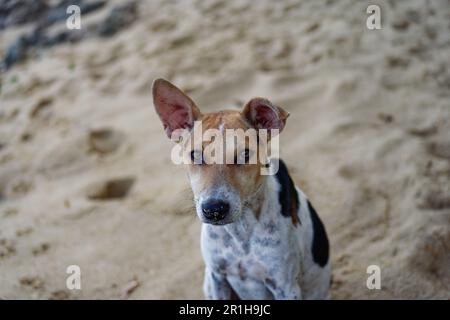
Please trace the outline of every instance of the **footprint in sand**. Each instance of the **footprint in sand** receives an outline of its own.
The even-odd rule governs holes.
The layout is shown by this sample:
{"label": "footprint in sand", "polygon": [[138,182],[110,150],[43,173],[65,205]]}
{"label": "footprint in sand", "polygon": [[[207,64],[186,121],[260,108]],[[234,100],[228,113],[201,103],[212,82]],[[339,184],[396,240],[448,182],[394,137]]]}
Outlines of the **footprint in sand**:
{"label": "footprint in sand", "polygon": [[63,290],[56,290],[58,291],[53,291],[50,295],[49,300],[65,300],[69,299],[70,296],[68,292]]}
{"label": "footprint in sand", "polygon": [[430,154],[439,158],[450,160],[450,141],[433,141],[427,144],[427,149]]}
{"label": "footprint in sand", "polygon": [[32,108],[29,115],[31,119],[48,119],[50,116],[51,111],[49,107],[50,107],[53,102],[53,98],[49,97],[43,97],[38,100],[38,101]]}
{"label": "footprint in sand", "polygon": [[387,70],[391,70],[393,68],[398,68],[403,69],[407,68],[410,62],[409,58],[402,55],[388,55],[384,58],[385,62],[385,66]]}
{"label": "footprint in sand", "polygon": [[429,161],[427,167],[428,176],[430,180],[430,186],[426,188],[422,186],[418,193],[420,200],[417,207],[421,209],[438,210],[450,209],[450,186],[448,182],[449,178],[448,165],[443,167],[432,170],[433,163],[450,163],[450,143],[445,136],[442,138],[435,138],[427,142],[426,149],[430,155],[436,158],[435,161]]}
{"label": "footprint in sand", "polygon": [[359,164],[355,163],[346,163],[337,168],[338,175],[343,178],[348,180],[357,178],[361,175],[364,170],[363,166]]}
{"label": "footprint in sand", "polygon": [[418,237],[418,242],[408,260],[409,264],[414,268],[424,273],[437,278],[444,285],[450,283],[450,270],[449,266],[450,262],[450,229],[446,226],[437,226],[431,230],[423,237]]}
{"label": "footprint in sand", "polygon": [[4,210],[3,217],[7,218],[15,216],[18,214],[18,209],[16,208],[8,208]]}
{"label": "footprint in sand", "polygon": [[39,290],[43,288],[44,286],[44,281],[42,278],[35,276],[26,276],[19,279],[19,281],[20,285],[24,287],[30,288],[35,290]]}
{"label": "footprint in sand", "polygon": [[110,179],[92,184],[87,187],[86,194],[87,198],[91,200],[106,200],[121,199],[127,196],[129,192],[135,181],[135,178],[131,177],[124,177],[122,178],[116,178]]}
{"label": "footprint in sand", "polygon": [[170,18],[163,17],[151,22],[149,29],[154,32],[167,32],[171,31],[175,29],[177,25],[177,21],[169,19]]}
{"label": "footprint in sand", "polygon": [[17,237],[22,237],[26,236],[30,234],[34,231],[34,229],[30,227],[25,227],[27,228],[23,228],[17,229],[15,233]]}
{"label": "footprint in sand", "polygon": [[88,138],[90,150],[96,152],[100,154],[105,154],[113,152],[117,150],[122,143],[124,139],[124,135],[120,132],[117,131],[110,128],[103,128],[99,129],[93,129],[89,131]]}
{"label": "footprint in sand", "polygon": [[321,25],[319,22],[313,22],[309,24],[308,24],[304,30],[305,33],[312,33],[320,29]]}
{"label": "footprint in sand", "polygon": [[37,246],[33,248],[32,249],[31,251],[34,256],[38,256],[43,254],[47,252],[49,250],[50,246],[50,244],[46,243],[42,243]]}
{"label": "footprint in sand", "polygon": [[58,176],[62,176],[85,170],[95,165],[95,159],[89,156],[89,146],[86,131],[81,130],[66,138],[64,140],[58,139],[49,142],[44,148],[37,158],[34,165],[36,166],[37,171],[53,177]]}
{"label": "footprint in sand", "polygon": [[438,125],[434,123],[430,125],[421,126],[417,127],[413,127],[407,128],[407,132],[412,135],[425,138],[433,135],[437,133],[438,131]]}
{"label": "footprint in sand", "polygon": [[7,165],[0,165],[0,200],[4,199],[13,198],[17,198],[25,195],[31,191],[34,186],[33,182],[25,172],[25,170],[22,165],[16,162],[12,162]]}
{"label": "footprint in sand", "polygon": [[23,132],[20,136],[20,141],[26,143],[24,142],[28,142],[32,140],[33,138],[33,134],[27,131]]}
{"label": "footprint in sand", "polygon": [[392,28],[396,30],[396,31],[400,31],[402,32],[407,30],[410,24],[410,23],[406,18],[401,16],[397,16],[393,21],[391,24]]}
{"label": "footprint in sand", "polygon": [[7,196],[11,196],[14,197],[19,196],[23,196],[30,192],[33,188],[33,184],[31,181],[24,179],[19,179],[15,181],[13,181],[8,185],[7,190]]}
{"label": "footprint in sand", "polygon": [[[346,230],[354,235],[358,235],[362,233],[367,233],[367,237],[369,232],[373,235],[373,241],[381,240],[384,233],[388,230],[390,222],[390,200],[388,196],[381,191],[367,187],[360,183],[359,189],[355,191],[351,210],[351,214],[348,221],[343,221],[344,225],[347,225]],[[365,212],[365,215],[360,213]]]}
{"label": "footprint in sand", "polygon": [[6,153],[0,156],[0,165],[3,165],[8,163],[12,161],[13,159],[14,161],[14,155],[11,153]]}
{"label": "footprint in sand", "polygon": [[2,238],[4,239],[0,239],[0,260],[13,256],[16,252],[15,244],[12,240],[6,239]]}
{"label": "footprint in sand", "polygon": [[88,131],[80,131],[63,140],[57,140],[53,141],[44,149],[42,153],[36,161],[37,170],[45,174],[53,176],[62,176],[89,169],[96,165],[96,158],[92,157],[92,153],[100,155],[106,155],[118,150],[123,143],[125,136],[122,132],[111,128],[101,128],[97,129],[92,129]]}
{"label": "footprint in sand", "polygon": [[447,192],[443,190],[437,189],[431,189],[426,192],[423,196],[418,206],[421,210],[422,209],[441,210],[450,208],[450,194]]}

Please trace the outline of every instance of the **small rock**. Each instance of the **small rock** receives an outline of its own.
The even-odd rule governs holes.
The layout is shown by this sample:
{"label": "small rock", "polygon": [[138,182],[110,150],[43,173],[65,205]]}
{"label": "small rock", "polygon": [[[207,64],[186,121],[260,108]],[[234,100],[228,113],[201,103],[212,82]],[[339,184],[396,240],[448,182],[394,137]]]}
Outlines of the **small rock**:
{"label": "small rock", "polygon": [[122,299],[126,299],[138,288],[140,284],[137,280],[138,279],[133,279],[133,280],[126,284],[124,288],[122,289],[121,298]]}

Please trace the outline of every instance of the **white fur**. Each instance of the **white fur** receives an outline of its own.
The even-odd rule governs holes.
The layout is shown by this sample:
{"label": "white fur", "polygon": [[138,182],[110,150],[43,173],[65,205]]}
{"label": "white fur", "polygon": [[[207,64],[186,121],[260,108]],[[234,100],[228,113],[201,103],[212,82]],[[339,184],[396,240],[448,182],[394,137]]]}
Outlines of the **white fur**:
{"label": "white fur", "polygon": [[259,220],[249,207],[243,207],[241,215],[235,222],[222,226],[203,224],[201,238],[201,248],[206,267],[205,271],[204,292],[207,299],[231,299],[233,290],[242,299],[329,299],[330,276],[331,278],[330,264],[321,267],[313,261],[311,249],[313,237],[313,228],[306,197],[302,191],[297,188],[300,206],[298,212],[301,224],[294,225],[290,217],[281,216],[281,206],[278,200],[279,183],[274,176],[268,176],[264,185],[258,192],[262,192],[262,204]]}

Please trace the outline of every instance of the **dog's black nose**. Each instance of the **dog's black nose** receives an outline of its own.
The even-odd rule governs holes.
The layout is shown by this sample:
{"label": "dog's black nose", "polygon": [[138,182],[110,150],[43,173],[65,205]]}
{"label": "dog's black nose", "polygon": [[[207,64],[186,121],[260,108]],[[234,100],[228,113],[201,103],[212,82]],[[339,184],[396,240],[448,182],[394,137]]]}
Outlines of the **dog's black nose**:
{"label": "dog's black nose", "polygon": [[205,218],[212,221],[219,221],[225,218],[229,210],[229,205],[228,203],[221,200],[212,199],[214,200],[209,200],[202,204],[202,210]]}

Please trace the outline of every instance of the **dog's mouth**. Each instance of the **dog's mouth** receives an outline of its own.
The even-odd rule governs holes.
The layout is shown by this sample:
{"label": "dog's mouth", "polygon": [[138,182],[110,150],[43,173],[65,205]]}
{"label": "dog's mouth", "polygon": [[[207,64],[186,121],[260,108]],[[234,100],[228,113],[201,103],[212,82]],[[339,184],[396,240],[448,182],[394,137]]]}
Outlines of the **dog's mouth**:
{"label": "dog's mouth", "polygon": [[228,221],[228,219],[216,220],[215,219],[209,220],[203,219],[203,223],[217,226],[221,226],[229,224],[233,222],[234,221]]}
{"label": "dog's mouth", "polygon": [[213,216],[208,218],[206,217],[202,214],[200,219],[202,222],[203,223],[211,225],[220,226],[226,225],[235,222],[236,218],[237,215],[231,213],[226,216],[222,218],[223,217]]}

